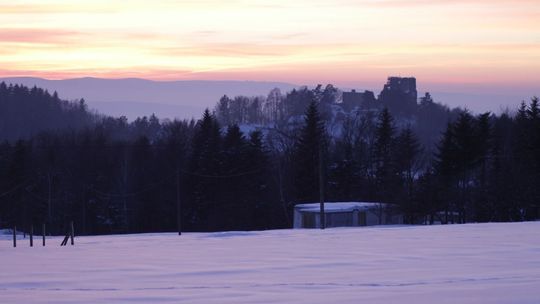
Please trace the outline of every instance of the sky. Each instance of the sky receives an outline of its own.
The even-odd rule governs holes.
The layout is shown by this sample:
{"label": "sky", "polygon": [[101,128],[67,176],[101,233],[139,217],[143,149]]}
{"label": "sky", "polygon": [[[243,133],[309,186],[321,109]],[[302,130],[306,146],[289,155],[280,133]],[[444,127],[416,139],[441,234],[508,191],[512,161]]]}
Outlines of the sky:
{"label": "sky", "polygon": [[89,76],[111,78],[137,77],[158,80],[180,80],[189,79],[281,81],[300,84],[331,83],[347,87],[380,87],[388,76],[416,76],[419,83],[440,90],[453,92],[494,90],[503,93],[527,92],[532,94],[540,90],[540,0],[534,0],[357,0],[296,0],[292,1],[228,0],[147,1],[73,0],[0,0],[0,77],[31,76],[58,79]]}

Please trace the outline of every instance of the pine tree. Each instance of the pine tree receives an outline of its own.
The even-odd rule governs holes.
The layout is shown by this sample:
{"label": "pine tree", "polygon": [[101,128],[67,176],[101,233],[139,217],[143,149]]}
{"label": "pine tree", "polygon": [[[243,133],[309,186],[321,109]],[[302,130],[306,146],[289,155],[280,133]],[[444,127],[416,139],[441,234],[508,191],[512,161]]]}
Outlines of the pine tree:
{"label": "pine tree", "polygon": [[460,113],[459,119],[454,123],[454,136],[456,149],[457,181],[457,189],[459,197],[455,202],[459,214],[460,222],[466,221],[468,217],[467,211],[471,211],[472,200],[471,193],[471,181],[473,181],[473,174],[479,158],[476,147],[475,128],[475,119],[468,112]]}
{"label": "pine tree", "polygon": [[318,201],[319,177],[319,158],[324,158],[326,154],[325,129],[324,125],[320,117],[316,102],[312,101],[309,105],[305,114],[304,125],[300,131],[300,135],[296,143],[294,157],[296,196],[296,201],[301,202],[313,202]]}
{"label": "pine tree", "polygon": [[[375,187],[378,199],[382,203],[395,203],[397,199],[396,193],[399,186],[397,167],[395,161],[395,154],[396,134],[393,118],[386,107],[379,113],[378,122],[375,132],[375,140],[372,153],[373,153],[375,182]],[[379,224],[383,224],[383,206],[381,203],[378,214]]]}
{"label": "pine tree", "polygon": [[394,157],[395,141],[395,132],[396,134],[393,118],[386,107],[379,115],[378,122],[375,132],[375,139],[373,151],[375,181],[378,195],[383,202],[389,202],[395,198],[391,194],[395,192],[396,180],[396,166]]}
{"label": "pine tree", "polygon": [[[456,189],[455,185],[458,173],[457,158],[457,147],[455,143],[455,133],[453,124],[448,123],[445,131],[442,136],[441,140],[437,147],[437,151],[435,154],[435,172],[437,180],[437,188],[439,188],[443,194],[438,202],[433,205],[439,206],[445,210],[445,219],[440,222],[448,222],[448,212],[454,212],[454,205]],[[440,212],[444,210],[436,210]]]}
{"label": "pine tree", "polygon": [[492,141],[491,160],[488,164],[488,201],[491,203],[487,206],[491,215],[488,221],[512,221],[520,219],[519,207],[520,173],[514,158],[514,152],[511,146],[514,139],[515,120],[504,113],[500,118],[495,120],[492,132]]}
{"label": "pine tree", "polygon": [[531,102],[527,110],[526,109],[527,118],[532,121],[536,121],[536,120],[540,119],[540,110],[539,101],[538,97],[533,97],[531,100]]}
{"label": "pine tree", "polygon": [[528,148],[528,153],[530,156],[530,173],[528,180],[529,187],[528,188],[530,195],[530,200],[525,205],[525,220],[534,220],[540,218],[540,195],[537,190],[537,185],[534,181],[540,180],[540,109],[538,97],[533,97],[527,110],[528,126],[529,143]]}
{"label": "pine tree", "polygon": [[445,206],[441,204],[444,202],[440,196],[444,193],[441,189],[441,184],[438,179],[434,168],[429,167],[419,176],[414,194],[414,199],[418,204],[418,213],[424,216],[424,220],[426,224],[432,224],[434,223],[437,212],[441,211]]}
{"label": "pine tree", "polygon": [[192,175],[189,187],[192,191],[193,208],[189,217],[195,229],[208,230],[212,228],[213,223],[208,221],[208,215],[217,204],[219,192],[218,193],[219,186],[218,181],[213,176],[219,175],[221,136],[218,123],[207,108],[204,113],[202,118],[199,122],[192,143],[192,153],[190,163],[190,169],[188,173]]}
{"label": "pine tree", "polygon": [[404,211],[408,223],[414,223],[414,214],[417,208],[413,204],[413,199],[415,175],[420,168],[419,155],[421,148],[418,139],[409,126],[401,131],[396,140],[396,147],[395,160],[400,178],[400,184],[403,185],[403,194],[400,198],[402,210]]}
{"label": "pine tree", "polygon": [[261,131],[254,131],[249,134],[249,138],[247,150],[246,165],[246,171],[252,173],[246,176],[246,182],[245,186],[246,196],[250,212],[250,219],[251,229],[268,229],[275,226],[279,223],[280,211],[277,204],[271,204],[277,201],[277,197],[272,198],[269,185],[270,164],[269,156],[263,141],[263,137]]}
{"label": "pine tree", "polygon": [[527,118],[529,122],[529,131],[528,133],[532,136],[529,138],[530,144],[530,152],[533,157],[533,167],[538,176],[540,172],[540,110],[539,101],[538,97],[533,97],[529,106],[526,113]]}
{"label": "pine tree", "polygon": [[475,149],[476,161],[475,166],[477,167],[475,177],[475,183],[476,187],[475,191],[473,207],[474,217],[475,221],[489,221],[492,216],[492,206],[488,191],[488,172],[490,159],[492,155],[492,129],[490,119],[491,114],[488,112],[477,116],[475,130],[474,134],[475,138]]}
{"label": "pine tree", "polygon": [[354,199],[354,186],[358,187],[358,173],[359,169],[356,161],[353,155],[353,150],[354,148],[350,138],[344,138],[338,143],[339,151],[335,151],[333,158],[335,161],[331,167],[329,179],[329,184],[331,192],[328,196],[338,200],[343,200],[348,201]]}
{"label": "pine tree", "polygon": [[210,221],[217,230],[225,230],[229,229],[240,230],[245,230],[249,229],[249,202],[246,196],[246,184],[248,171],[247,162],[247,143],[245,138],[238,125],[234,124],[229,126],[223,140],[221,151],[221,159],[219,169],[220,176],[227,176],[227,178],[220,178],[216,180],[219,195],[217,197],[218,203],[210,213]]}
{"label": "pine tree", "polygon": [[27,225],[29,221],[29,213],[31,210],[27,196],[25,194],[24,188],[30,178],[30,167],[31,169],[30,159],[29,142],[22,140],[18,140],[13,147],[7,171],[8,181],[8,189],[12,190],[8,192],[7,203],[11,212],[7,213],[10,214],[11,225],[15,225],[22,226],[21,229],[27,229]]}

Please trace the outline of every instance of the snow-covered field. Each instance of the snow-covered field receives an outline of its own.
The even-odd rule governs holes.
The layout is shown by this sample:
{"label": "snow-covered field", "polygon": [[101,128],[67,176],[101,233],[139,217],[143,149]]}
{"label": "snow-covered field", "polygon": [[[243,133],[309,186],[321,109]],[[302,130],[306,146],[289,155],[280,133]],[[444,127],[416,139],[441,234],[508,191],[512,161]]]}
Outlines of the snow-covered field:
{"label": "snow-covered field", "polygon": [[175,233],[84,237],[76,238],[76,246],[59,247],[61,238],[48,239],[48,247],[28,247],[27,240],[19,239],[18,248],[12,248],[9,235],[0,235],[0,303],[116,303],[120,302],[157,303],[442,303],[540,303],[540,222],[524,223],[394,227],[342,228],[322,230],[281,230],[258,232],[190,233],[178,237]]}

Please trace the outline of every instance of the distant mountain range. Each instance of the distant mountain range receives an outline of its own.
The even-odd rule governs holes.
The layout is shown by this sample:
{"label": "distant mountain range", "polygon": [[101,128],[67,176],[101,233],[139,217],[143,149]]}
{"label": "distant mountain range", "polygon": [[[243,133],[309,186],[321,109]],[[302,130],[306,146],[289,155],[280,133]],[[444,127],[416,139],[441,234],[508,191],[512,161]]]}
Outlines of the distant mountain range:
{"label": "distant mountain range", "polygon": [[[124,115],[131,120],[139,116],[154,114],[161,118],[199,118],[206,107],[212,109],[221,96],[226,95],[232,97],[240,95],[249,96],[266,96],[273,88],[278,88],[284,93],[300,86],[294,84],[278,82],[242,81],[220,81],[200,80],[178,81],[155,81],[135,78],[121,79],[82,78],[59,80],[49,80],[41,78],[23,77],[12,77],[10,78],[0,78],[0,82],[19,84],[31,87],[36,86],[49,90],[50,92],[57,91],[61,98],[69,100],[84,98],[90,107],[102,113],[114,116]],[[436,92],[431,92],[435,101],[454,107],[461,106],[476,112],[490,111],[498,113],[505,107],[515,111],[522,99],[528,100],[531,96],[524,94],[522,96],[491,93]],[[383,83],[379,90],[373,89],[376,96],[382,88]],[[346,92],[349,88],[340,88]],[[423,96],[423,92],[419,91],[419,96]]]}
{"label": "distant mountain range", "polygon": [[266,96],[273,88],[279,88],[284,93],[298,86],[293,84],[276,82],[236,81],[155,81],[135,78],[117,79],[82,78],[59,80],[49,80],[40,78],[22,77],[14,77],[12,78],[0,78],[0,82],[24,85],[30,87],[36,86],[46,89],[50,92],[58,91],[60,98],[70,100],[84,98],[89,107],[97,110],[102,113],[115,116],[125,115],[130,120],[140,116],[148,116],[153,113],[162,118],[199,118],[206,107],[212,109],[222,95],[235,96],[239,95],[254,96]]}

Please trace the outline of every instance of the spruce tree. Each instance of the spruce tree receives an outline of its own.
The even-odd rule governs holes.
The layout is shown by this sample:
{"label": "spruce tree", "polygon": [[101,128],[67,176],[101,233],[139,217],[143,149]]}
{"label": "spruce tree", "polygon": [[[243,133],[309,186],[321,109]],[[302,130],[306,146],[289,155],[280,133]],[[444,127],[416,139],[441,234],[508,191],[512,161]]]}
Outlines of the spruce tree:
{"label": "spruce tree", "polygon": [[455,183],[458,170],[457,161],[457,147],[455,143],[455,139],[454,124],[448,123],[445,131],[442,136],[440,142],[437,146],[437,151],[435,154],[435,171],[437,184],[437,188],[441,190],[442,194],[439,198],[440,200],[435,205],[443,209],[437,211],[445,211],[445,218],[440,222],[448,222],[448,216],[449,212],[454,212],[455,191]]}
{"label": "spruce tree", "polygon": [[475,128],[475,118],[467,112],[461,113],[454,125],[455,144],[456,148],[457,182],[458,199],[455,202],[459,216],[461,222],[465,222],[468,216],[467,211],[470,211],[472,202],[471,191],[471,183],[473,180],[473,174],[479,158],[476,147]]}
{"label": "spruce tree", "polygon": [[[386,107],[379,113],[378,122],[375,132],[375,140],[372,153],[372,158],[374,162],[375,187],[378,200],[382,203],[396,203],[397,198],[396,193],[399,186],[398,174],[395,159],[395,154],[396,134],[393,118]],[[383,224],[383,205],[381,204],[378,212],[379,224]]]}
{"label": "spruce tree", "polygon": [[218,180],[213,177],[219,174],[221,136],[218,123],[207,108],[204,113],[202,118],[199,122],[192,143],[192,151],[189,174],[191,175],[189,188],[192,192],[193,208],[188,218],[192,221],[193,227],[197,229],[206,230],[212,229],[213,225],[208,218],[209,212],[216,207],[218,195]]}
{"label": "spruce tree", "polygon": [[396,134],[393,118],[386,107],[379,115],[378,122],[375,132],[375,139],[373,153],[375,180],[376,187],[379,198],[384,202],[389,203],[395,198],[391,193],[395,193],[396,179],[396,165],[394,157],[395,141],[395,132]]}
{"label": "spruce tree", "polygon": [[418,139],[409,126],[401,131],[396,140],[396,148],[395,159],[400,179],[400,184],[403,185],[403,189],[402,194],[399,200],[401,204],[401,208],[405,215],[408,223],[414,223],[414,214],[417,208],[413,204],[413,198],[415,175],[419,168],[419,153],[422,151]]}
{"label": "spruce tree", "polygon": [[475,149],[476,161],[475,165],[476,169],[475,174],[475,186],[476,184],[473,207],[474,218],[477,222],[490,220],[492,216],[492,205],[490,201],[490,197],[488,191],[488,174],[490,158],[492,157],[492,129],[490,119],[491,114],[488,112],[477,116],[475,130],[474,134],[475,138]]}
{"label": "spruce tree", "polygon": [[220,167],[218,173],[224,178],[219,178],[215,181],[219,185],[217,190],[219,194],[217,197],[218,202],[211,212],[210,220],[217,230],[245,230],[249,229],[250,212],[249,207],[249,201],[246,194],[246,181],[250,178],[247,163],[247,143],[245,138],[238,125],[234,124],[229,126],[223,140],[221,151],[221,156]]}
{"label": "spruce tree", "polygon": [[252,229],[268,229],[275,226],[278,221],[279,213],[278,205],[271,202],[277,202],[277,197],[273,201],[269,186],[270,163],[269,156],[263,141],[263,134],[259,131],[254,131],[249,134],[246,161],[246,170],[251,173],[246,177],[245,189],[248,206],[250,213],[249,223]]}
{"label": "spruce tree", "polygon": [[528,152],[530,156],[530,174],[527,181],[529,186],[527,187],[531,197],[525,205],[525,220],[534,220],[540,218],[540,195],[538,191],[536,182],[540,179],[540,106],[538,97],[533,97],[527,110],[528,128],[529,139]]}
{"label": "spruce tree", "polygon": [[319,157],[324,158],[326,153],[325,132],[325,128],[323,122],[320,117],[316,102],[312,101],[307,108],[304,121],[304,125],[300,131],[300,135],[295,145],[294,159],[296,199],[297,202],[314,202],[318,201],[319,193]]}

